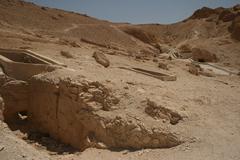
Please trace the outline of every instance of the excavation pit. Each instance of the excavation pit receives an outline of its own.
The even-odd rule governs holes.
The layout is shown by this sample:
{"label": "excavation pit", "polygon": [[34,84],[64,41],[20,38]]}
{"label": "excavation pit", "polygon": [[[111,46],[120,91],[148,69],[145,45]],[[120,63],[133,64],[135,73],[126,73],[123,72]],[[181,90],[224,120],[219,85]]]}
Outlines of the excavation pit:
{"label": "excavation pit", "polygon": [[0,65],[2,68],[4,73],[9,76],[19,80],[26,80],[32,77],[33,76],[43,72],[49,72],[54,70],[59,66],[64,66],[64,65],[56,61],[28,50],[7,49],[0,49]]}

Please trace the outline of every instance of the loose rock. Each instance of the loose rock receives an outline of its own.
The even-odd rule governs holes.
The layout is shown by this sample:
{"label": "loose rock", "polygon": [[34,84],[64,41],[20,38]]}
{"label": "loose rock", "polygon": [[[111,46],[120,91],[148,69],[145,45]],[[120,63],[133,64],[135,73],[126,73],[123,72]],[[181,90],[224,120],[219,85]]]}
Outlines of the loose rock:
{"label": "loose rock", "polygon": [[70,58],[74,58],[74,56],[70,53],[66,51],[62,51],[60,52],[63,57]]}
{"label": "loose rock", "polygon": [[94,52],[93,57],[95,58],[96,62],[97,62],[107,68],[108,66],[109,68],[110,62],[104,54],[99,52]]}

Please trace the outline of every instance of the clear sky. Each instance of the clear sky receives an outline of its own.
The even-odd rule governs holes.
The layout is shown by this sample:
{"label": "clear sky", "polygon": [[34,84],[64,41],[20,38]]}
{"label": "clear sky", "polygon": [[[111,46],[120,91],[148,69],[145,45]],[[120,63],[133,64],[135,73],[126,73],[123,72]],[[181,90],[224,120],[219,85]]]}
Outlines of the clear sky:
{"label": "clear sky", "polygon": [[182,20],[190,16],[195,10],[205,6],[214,8],[222,6],[223,7],[230,7],[237,4],[240,4],[240,0],[24,0],[26,1],[30,1],[40,5],[72,11],[83,13],[96,18],[108,20],[114,22],[118,22],[143,23],[156,23],[165,24],[174,23],[178,21]]}

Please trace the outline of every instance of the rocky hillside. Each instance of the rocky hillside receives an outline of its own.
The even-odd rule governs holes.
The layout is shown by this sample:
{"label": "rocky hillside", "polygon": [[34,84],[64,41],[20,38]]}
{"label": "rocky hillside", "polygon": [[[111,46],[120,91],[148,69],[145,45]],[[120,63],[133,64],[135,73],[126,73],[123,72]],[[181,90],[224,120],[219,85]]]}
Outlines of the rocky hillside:
{"label": "rocky hillside", "polygon": [[184,21],[169,25],[151,24],[134,25],[130,24],[116,24],[106,21],[96,19],[82,14],[44,7],[38,6],[32,3],[16,0],[1,0],[0,7],[0,12],[1,38],[6,37],[11,38],[11,36],[16,37],[16,35],[12,35],[6,34],[6,30],[14,30],[27,37],[23,40],[36,41],[43,41],[57,43],[65,45],[79,46],[82,42],[108,49],[113,49],[116,53],[139,57],[144,59],[148,59],[159,54],[169,52],[173,53],[179,57],[191,57],[192,48],[204,48],[216,55],[221,63],[230,66],[240,66],[239,61],[239,53],[240,49],[239,45],[240,29],[239,16],[240,18],[240,6],[237,5],[232,8],[219,8],[213,9],[205,7],[196,11],[195,13]]}

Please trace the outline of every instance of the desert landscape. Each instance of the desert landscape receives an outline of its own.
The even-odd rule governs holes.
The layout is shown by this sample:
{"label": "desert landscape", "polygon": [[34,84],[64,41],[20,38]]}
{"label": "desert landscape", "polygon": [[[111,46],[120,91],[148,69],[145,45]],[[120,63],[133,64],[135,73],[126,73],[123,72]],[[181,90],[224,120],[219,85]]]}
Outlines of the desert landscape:
{"label": "desert landscape", "polygon": [[231,8],[210,8],[204,7],[196,11],[188,18],[180,22],[168,25],[156,24],[143,24],[115,23],[94,18],[87,15],[63,10],[39,6],[35,4],[19,0],[0,0],[0,160],[100,160],[189,160],[240,160],[240,5],[236,5]]}

